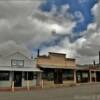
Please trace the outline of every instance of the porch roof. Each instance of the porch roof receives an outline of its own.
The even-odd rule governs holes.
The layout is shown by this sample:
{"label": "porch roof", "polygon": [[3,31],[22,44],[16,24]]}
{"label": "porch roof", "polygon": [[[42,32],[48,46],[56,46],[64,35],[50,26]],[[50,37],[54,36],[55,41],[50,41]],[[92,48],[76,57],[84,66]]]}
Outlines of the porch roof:
{"label": "porch roof", "polygon": [[98,67],[90,68],[92,67],[88,68],[90,67],[77,67],[77,70],[87,71],[85,70],[90,71],[100,71],[100,68]]}
{"label": "porch roof", "polygon": [[77,67],[77,70],[89,70],[89,68],[87,67]]}
{"label": "porch roof", "polygon": [[35,67],[27,67],[29,66],[25,67],[15,67],[7,66],[3,66],[1,67],[0,65],[0,71],[26,71],[33,72],[31,71],[35,72],[33,71],[38,72],[43,72],[41,70]]}
{"label": "porch roof", "polygon": [[51,65],[37,65],[41,68],[47,68],[60,69],[76,69],[76,67],[72,67],[68,66],[70,67],[65,66],[61,66]]}

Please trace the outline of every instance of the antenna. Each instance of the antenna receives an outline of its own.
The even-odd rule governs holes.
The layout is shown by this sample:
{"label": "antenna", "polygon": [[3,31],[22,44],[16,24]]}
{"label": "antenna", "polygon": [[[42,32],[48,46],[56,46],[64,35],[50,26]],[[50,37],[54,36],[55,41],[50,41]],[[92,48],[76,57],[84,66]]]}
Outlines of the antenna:
{"label": "antenna", "polygon": [[37,52],[37,57],[39,57],[40,53],[40,49],[38,49]]}
{"label": "antenna", "polygon": [[99,52],[99,66],[100,64],[100,50]]}

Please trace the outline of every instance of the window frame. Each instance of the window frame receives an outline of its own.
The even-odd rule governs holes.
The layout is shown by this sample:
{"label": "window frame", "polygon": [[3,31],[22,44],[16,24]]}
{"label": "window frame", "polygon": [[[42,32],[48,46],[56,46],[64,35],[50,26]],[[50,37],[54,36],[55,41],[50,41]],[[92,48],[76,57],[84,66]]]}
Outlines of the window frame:
{"label": "window frame", "polygon": [[[24,60],[21,60],[11,59],[11,66],[16,67],[24,67]],[[19,61],[23,62],[22,63],[22,65],[18,64]],[[14,60],[16,64],[13,64],[13,62]]]}

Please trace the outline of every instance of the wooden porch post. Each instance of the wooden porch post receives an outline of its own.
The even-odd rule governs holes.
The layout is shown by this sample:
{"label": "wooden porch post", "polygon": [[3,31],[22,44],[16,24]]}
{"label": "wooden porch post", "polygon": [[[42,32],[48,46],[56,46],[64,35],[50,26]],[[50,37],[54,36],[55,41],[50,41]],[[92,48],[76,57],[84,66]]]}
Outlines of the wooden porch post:
{"label": "wooden porch post", "polygon": [[29,92],[30,89],[29,84],[28,75],[28,71],[27,74],[27,89]]}
{"label": "wooden porch post", "polygon": [[76,83],[76,69],[74,69],[74,83]]}
{"label": "wooden porch post", "polygon": [[95,83],[96,81],[96,70],[95,72]]}
{"label": "wooden porch post", "polygon": [[44,88],[44,82],[42,78],[42,72],[39,72],[39,79],[40,83],[39,81],[41,87]]}
{"label": "wooden porch post", "polygon": [[44,87],[44,83],[42,78],[41,83],[43,89]]}
{"label": "wooden porch post", "polygon": [[92,81],[92,74],[91,76],[92,71],[90,70],[89,69],[90,79],[90,84]]}
{"label": "wooden porch post", "polygon": [[42,76],[41,72],[37,72],[37,80],[36,78],[37,81],[36,86],[40,86],[43,87]]}
{"label": "wooden porch post", "polygon": [[14,72],[12,70],[11,74],[12,78],[11,89],[12,87],[12,92],[14,92]]}

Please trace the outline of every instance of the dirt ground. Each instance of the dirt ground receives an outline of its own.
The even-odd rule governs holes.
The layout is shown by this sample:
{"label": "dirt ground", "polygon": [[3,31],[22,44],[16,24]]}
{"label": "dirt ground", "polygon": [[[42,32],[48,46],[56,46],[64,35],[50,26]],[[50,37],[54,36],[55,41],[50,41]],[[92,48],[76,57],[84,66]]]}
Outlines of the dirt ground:
{"label": "dirt ground", "polygon": [[87,84],[70,87],[62,88],[54,88],[50,89],[34,90],[29,92],[27,91],[13,92],[15,93],[9,92],[0,92],[0,100],[100,100],[100,83],[96,84]]}

